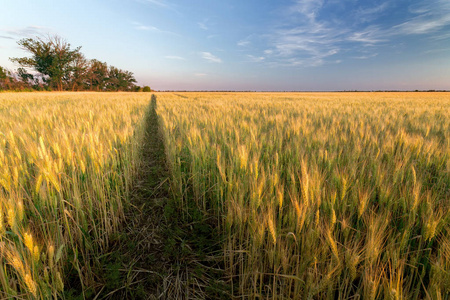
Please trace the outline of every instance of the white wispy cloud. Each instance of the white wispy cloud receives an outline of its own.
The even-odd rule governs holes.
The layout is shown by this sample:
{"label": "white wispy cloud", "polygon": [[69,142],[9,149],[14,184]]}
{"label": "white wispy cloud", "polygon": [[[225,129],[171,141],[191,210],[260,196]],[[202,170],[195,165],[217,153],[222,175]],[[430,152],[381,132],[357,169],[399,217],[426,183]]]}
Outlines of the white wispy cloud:
{"label": "white wispy cloud", "polygon": [[154,26],[140,25],[136,25],[135,28],[136,30],[149,31],[161,32],[163,31],[158,28]]}
{"label": "white wispy cloud", "polygon": [[251,43],[250,41],[246,40],[240,40],[242,41],[238,41],[237,45],[240,47],[245,47],[250,45]]}
{"label": "white wispy cloud", "polygon": [[197,22],[198,25],[200,29],[204,30],[208,30],[209,29],[207,25],[206,26],[206,22]]}
{"label": "white wispy cloud", "polygon": [[241,50],[245,51],[249,50],[253,50],[262,42],[262,38],[256,34],[251,34],[242,39],[241,37],[241,39],[237,41],[236,45],[241,48]]}
{"label": "white wispy cloud", "polygon": [[415,35],[424,35],[428,34],[430,38],[439,38],[440,36],[447,35],[448,31],[443,30],[446,26],[450,26],[450,1],[446,0],[422,0],[413,4],[408,7],[408,11],[414,15],[405,20],[399,22],[399,23],[389,27],[382,28],[379,26],[374,30],[369,27],[364,34],[380,41],[386,40],[386,38],[397,38],[402,36]]}
{"label": "white wispy cloud", "polygon": [[194,76],[200,77],[204,77],[208,75],[209,74],[203,73],[194,73]]}
{"label": "white wispy cloud", "polygon": [[141,31],[145,31],[158,33],[174,35],[178,36],[179,35],[171,31],[163,30],[155,26],[147,25],[137,22],[132,22],[133,25],[135,30]]}
{"label": "white wispy cloud", "polygon": [[445,28],[450,26],[450,1],[434,0],[427,0],[425,1],[420,1],[410,6],[409,11],[414,15],[407,20],[400,22],[388,28],[382,28],[379,26],[374,29],[369,27],[365,32],[362,32],[361,39],[362,42],[378,42],[410,35],[427,35],[428,38],[437,40],[449,37],[448,36],[448,30],[444,30]]}
{"label": "white wispy cloud", "polygon": [[261,62],[265,60],[265,57],[261,56],[247,55],[248,59],[252,62]]}
{"label": "white wispy cloud", "polygon": [[363,23],[371,22],[372,21],[379,17],[382,13],[388,10],[391,6],[391,1],[385,1],[375,6],[371,6],[362,8],[358,8],[355,13],[355,17],[354,17],[358,22]]}
{"label": "white wispy cloud", "polygon": [[138,2],[151,4],[156,5],[162,7],[168,8],[169,7],[169,3],[167,1],[161,0],[138,0]]}
{"label": "white wispy cloud", "polygon": [[209,52],[200,52],[201,57],[206,60],[211,62],[218,63],[222,63],[222,60],[216,56]]}
{"label": "white wispy cloud", "polygon": [[437,14],[427,13],[419,16],[413,19],[392,27],[393,34],[403,34],[407,35],[418,34],[425,34],[429,33],[434,32],[443,28],[446,26],[450,25],[450,11],[448,14],[436,15]]}
{"label": "white wispy cloud", "polygon": [[362,30],[353,32],[347,39],[348,41],[357,42],[367,45],[375,45],[381,43],[390,43],[402,37],[414,35],[425,35],[428,39],[437,40],[447,39],[450,38],[450,34],[443,29],[450,26],[450,2],[446,3],[431,0],[435,5],[430,6],[428,2],[422,2],[422,6],[415,5],[412,10],[415,14],[415,16],[406,21],[401,22],[388,28],[379,25],[375,26],[371,25]]}
{"label": "white wispy cloud", "polygon": [[319,15],[326,4],[323,0],[298,0],[286,10],[285,20],[270,36],[272,47],[265,50],[266,60],[271,60],[280,65],[295,66],[318,66],[326,63],[327,59],[341,52],[341,48],[340,44],[348,32],[348,29],[340,28],[330,20],[322,20]]}
{"label": "white wispy cloud", "polygon": [[320,11],[321,7],[323,6],[324,2],[323,0],[297,0],[292,6],[288,8],[289,13],[294,14],[298,13],[302,15],[308,19],[310,21],[315,21],[318,11]]}
{"label": "white wispy cloud", "polygon": [[347,38],[348,41],[356,42],[360,42],[365,44],[369,44],[371,45],[385,41],[386,41],[386,32],[382,30],[377,26],[369,26],[364,29],[364,30],[351,33]]}
{"label": "white wispy cloud", "polygon": [[52,30],[50,28],[41,26],[34,25],[30,25],[22,28],[12,28],[4,30],[2,31],[10,35],[15,36],[20,38],[27,37],[44,36],[51,33]]}
{"label": "white wispy cloud", "polygon": [[184,57],[171,55],[166,55],[168,56],[164,56],[164,58],[174,60],[186,60]]}
{"label": "white wispy cloud", "polygon": [[354,58],[356,59],[363,60],[372,58],[378,56],[378,53],[373,53],[371,54],[365,55],[355,56]]}
{"label": "white wispy cloud", "polygon": [[446,33],[441,33],[441,34],[430,37],[430,39],[436,41],[440,41],[448,39],[450,39],[450,32]]}
{"label": "white wispy cloud", "polygon": [[[268,36],[270,47],[264,51],[266,61],[273,65],[300,66],[319,66],[326,63],[335,63],[342,58],[336,56],[341,53],[351,58],[358,59],[368,59],[378,55],[377,48],[388,46],[398,42],[403,37],[414,35],[424,35],[427,39],[440,40],[450,38],[450,0],[418,0],[409,10],[410,16],[399,20],[395,23],[382,21],[380,18],[392,12],[390,10],[399,8],[394,1],[389,0],[368,4],[363,4],[350,11],[346,10],[349,2],[343,4],[342,1],[308,0],[296,0],[293,4],[286,8],[285,13],[278,25]],[[328,13],[334,9],[345,8],[345,13],[336,14],[333,19]],[[372,52],[363,55],[359,54],[362,46]]]}
{"label": "white wispy cloud", "polygon": [[183,15],[183,13],[179,10],[179,6],[174,3],[174,2],[167,0],[134,0],[137,2],[155,7],[160,7],[158,8],[163,9],[171,11],[179,15]]}
{"label": "white wispy cloud", "polygon": [[424,52],[424,54],[438,53],[445,52],[450,52],[450,48],[441,48],[437,49],[431,49]]}
{"label": "white wispy cloud", "polygon": [[332,56],[340,52],[338,43],[342,38],[343,33],[330,26],[325,22],[319,20],[318,15],[324,3],[323,1],[309,0],[300,0],[287,9],[288,13],[287,17],[291,19],[293,24],[288,24],[277,30],[273,33],[271,37],[273,45],[271,49],[266,49],[266,54],[277,60],[280,65],[289,65],[296,66],[300,65],[307,66],[315,66],[322,65],[327,57]]}

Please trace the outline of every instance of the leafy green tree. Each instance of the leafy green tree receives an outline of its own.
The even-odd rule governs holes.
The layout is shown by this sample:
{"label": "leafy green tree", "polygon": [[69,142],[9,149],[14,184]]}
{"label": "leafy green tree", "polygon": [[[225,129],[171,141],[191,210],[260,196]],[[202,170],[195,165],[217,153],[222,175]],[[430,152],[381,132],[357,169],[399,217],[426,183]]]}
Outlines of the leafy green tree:
{"label": "leafy green tree", "polygon": [[113,66],[110,66],[109,70],[108,83],[108,90],[117,91],[127,91],[132,90],[136,81],[134,77],[133,73],[119,69]]}
{"label": "leafy green tree", "polygon": [[0,67],[0,90],[20,90],[31,89],[33,86],[33,81],[34,75],[28,74],[26,70],[22,68],[20,68],[15,72],[10,71],[5,68]]}
{"label": "leafy green tree", "polygon": [[15,62],[24,67],[32,68],[45,76],[44,78],[48,83],[50,85],[55,87],[59,91],[63,90],[64,84],[64,79],[70,78],[71,65],[80,53],[81,46],[71,50],[70,44],[58,36],[50,36],[45,40],[39,37],[22,39],[18,43],[23,49],[31,53],[31,57],[11,58],[11,61]]}
{"label": "leafy green tree", "polygon": [[90,91],[91,90],[101,91],[104,90],[107,84],[108,78],[108,67],[106,63],[104,62],[99,61],[95,59],[91,59],[89,64],[88,71],[88,79]]}
{"label": "leafy green tree", "polygon": [[0,66],[0,80],[6,79],[8,73],[7,73],[8,71],[4,68]]}
{"label": "leafy green tree", "polygon": [[[72,49],[69,43],[57,36],[50,36],[45,39],[39,37],[22,39],[18,43],[23,49],[31,53],[31,57],[10,58],[13,62],[17,63],[21,66],[16,73],[12,74],[2,68],[0,71],[0,87],[4,89],[12,89],[34,88],[40,90],[44,88],[48,90],[71,90],[75,91],[82,90],[102,91],[106,90],[115,91],[136,91],[135,80],[133,73],[122,70],[95,59],[88,61],[80,51],[81,47]],[[27,72],[25,68],[30,68],[38,72],[32,75]]]}
{"label": "leafy green tree", "polygon": [[18,76],[19,76],[23,83],[28,84],[33,81],[34,77],[33,75],[28,73],[24,68],[18,68],[17,71]]}
{"label": "leafy green tree", "polygon": [[88,73],[89,62],[82,53],[78,53],[75,58],[70,67],[69,78],[67,78],[67,82],[68,82],[72,91],[77,91],[86,89],[88,84],[89,72]]}
{"label": "leafy green tree", "polygon": [[151,92],[151,88],[148,86],[144,86],[143,91],[144,92]]}
{"label": "leafy green tree", "polygon": [[6,85],[8,76],[8,71],[4,68],[0,66],[0,90],[6,89]]}

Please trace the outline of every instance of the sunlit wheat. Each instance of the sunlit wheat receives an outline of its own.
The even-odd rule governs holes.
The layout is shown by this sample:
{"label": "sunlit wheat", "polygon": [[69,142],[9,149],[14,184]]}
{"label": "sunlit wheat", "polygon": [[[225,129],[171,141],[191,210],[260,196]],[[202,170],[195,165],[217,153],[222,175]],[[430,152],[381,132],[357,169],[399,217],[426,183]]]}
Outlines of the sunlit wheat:
{"label": "sunlit wheat", "polygon": [[94,258],[100,255],[107,245],[109,236],[118,230],[129,188],[138,164],[138,150],[142,137],[142,125],[145,109],[150,100],[148,96],[134,97],[129,94],[28,93],[24,94],[2,93],[0,97],[0,228],[2,244],[2,258],[0,276],[0,298],[14,298],[47,299],[64,297],[65,272],[72,268],[77,271],[78,280],[85,290],[97,284],[93,275],[100,263]]}
{"label": "sunlit wheat", "polygon": [[[450,293],[450,256],[448,248],[450,237],[450,96],[446,93],[214,93],[186,93],[182,95],[167,93],[158,95],[158,111],[163,122],[166,150],[172,173],[171,183],[177,203],[188,210],[187,203],[194,201],[205,216],[222,214],[221,223],[226,271],[235,296],[253,299],[320,299],[379,298],[406,299],[441,298]],[[188,196],[192,187],[194,197]]]}

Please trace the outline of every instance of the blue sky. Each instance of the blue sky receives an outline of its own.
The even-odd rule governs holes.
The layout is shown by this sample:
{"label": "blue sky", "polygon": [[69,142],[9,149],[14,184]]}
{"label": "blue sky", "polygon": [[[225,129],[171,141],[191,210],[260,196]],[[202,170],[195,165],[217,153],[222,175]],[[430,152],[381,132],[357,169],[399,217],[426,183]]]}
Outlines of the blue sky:
{"label": "blue sky", "polygon": [[162,90],[315,90],[450,89],[450,0],[442,0],[225,0],[73,0],[3,0],[0,15],[0,65],[12,69],[18,68],[8,58],[27,55],[16,45],[19,39],[44,34],[58,34],[74,46],[82,46],[82,52],[89,58],[95,58],[134,73],[139,84]]}

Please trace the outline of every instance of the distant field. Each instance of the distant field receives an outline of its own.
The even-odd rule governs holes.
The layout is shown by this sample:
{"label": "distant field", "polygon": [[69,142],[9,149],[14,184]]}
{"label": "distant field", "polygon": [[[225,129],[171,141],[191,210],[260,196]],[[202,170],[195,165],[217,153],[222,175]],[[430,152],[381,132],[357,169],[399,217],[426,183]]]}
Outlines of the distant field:
{"label": "distant field", "polygon": [[[223,261],[224,277],[231,295],[244,298],[293,299],[347,299],[358,295],[364,299],[448,299],[450,290],[450,93],[157,93],[157,112],[165,142],[174,207],[187,217],[194,210],[207,219],[215,219],[221,245],[217,256]],[[34,298],[61,297],[68,288],[96,288],[95,270],[112,234],[118,231],[131,184],[139,162],[139,145],[144,137],[142,123],[151,96],[145,93],[0,93],[0,219],[1,241],[0,297]]]}

